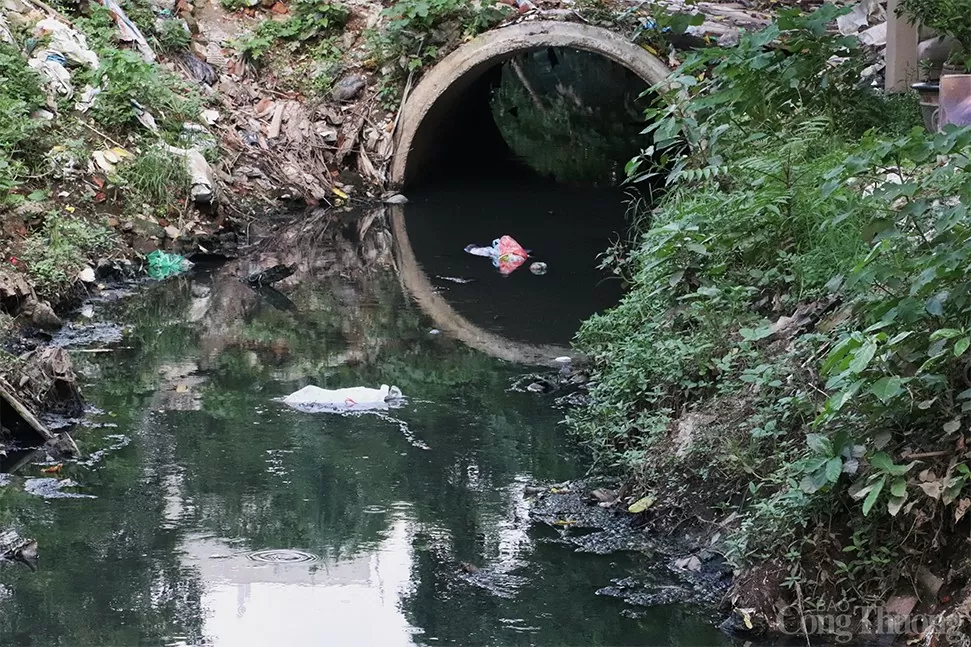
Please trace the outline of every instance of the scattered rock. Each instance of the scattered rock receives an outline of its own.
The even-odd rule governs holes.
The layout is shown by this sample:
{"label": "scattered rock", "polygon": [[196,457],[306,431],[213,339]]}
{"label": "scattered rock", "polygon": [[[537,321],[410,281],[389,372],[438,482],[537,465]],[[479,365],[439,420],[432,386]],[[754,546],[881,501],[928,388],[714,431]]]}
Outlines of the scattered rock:
{"label": "scattered rock", "polygon": [[267,269],[256,272],[248,276],[245,280],[249,285],[269,285],[285,279],[294,274],[296,270],[296,264],[287,265],[279,264]]}
{"label": "scattered rock", "polygon": [[618,498],[618,491],[604,488],[598,488],[590,492],[586,502],[601,504],[612,504],[616,502]]}
{"label": "scattered rock", "polygon": [[9,272],[5,270],[0,270],[0,308],[9,313],[16,313],[24,302],[33,300],[34,296],[33,290],[22,275],[16,272]]}
{"label": "scattered rock", "polygon": [[680,558],[674,560],[673,565],[676,569],[694,572],[700,571],[702,567],[702,563],[698,556],[693,555]]}
{"label": "scattered rock", "polygon": [[0,558],[12,560],[20,561],[28,565],[32,570],[36,570],[38,543],[34,540],[23,537],[15,530],[11,529],[0,533]]}
{"label": "scattered rock", "polygon": [[28,318],[33,325],[44,330],[55,330],[61,327],[63,324],[62,320],[56,315],[50,304],[46,301],[29,301],[23,308],[22,315]]}
{"label": "scattered rock", "polygon": [[406,204],[410,201],[402,194],[398,193],[393,193],[383,198],[383,203],[388,204],[395,205]]}
{"label": "scattered rock", "polygon": [[695,413],[688,413],[681,417],[677,422],[676,430],[673,441],[676,446],[676,456],[680,458],[686,456],[690,450],[695,440],[697,433],[703,428],[715,421],[715,416],[707,414]]}
{"label": "scattered rock", "polygon": [[89,266],[85,266],[79,273],[77,279],[85,283],[93,283],[96,279],[95,272],[93,268]]}
{"label": "scattered rock", "polygon": [[345,102],[350,101],[357,97],[366,86],[366,80],[362,75],[356,74],[352,74],[344,77],[336,83],[331,93],[332,99],[339,102]]}
{"label": "scattered rock", "polygon": [[529,384],[525,387],[527,391],[535,393],[543,393],[548,392],[551,388],[549,384],[543,381],[538,381]]}

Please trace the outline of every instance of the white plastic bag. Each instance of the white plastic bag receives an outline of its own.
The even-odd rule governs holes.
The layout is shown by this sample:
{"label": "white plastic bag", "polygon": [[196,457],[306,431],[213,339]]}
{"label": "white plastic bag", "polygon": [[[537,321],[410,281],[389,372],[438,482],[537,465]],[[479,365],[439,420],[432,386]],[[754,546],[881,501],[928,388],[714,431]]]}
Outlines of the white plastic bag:
{"label": "white plastic bag", "polygon": [[69,71],[63,66],[64,57],[50,50],[39,50],[28,61],[28,66],[35,70],[44,77],[46,86],[51,92],[64,95],[69,98],[74,95],[74,89]]}
{"label": "white plastic bag", "polygon": [[47,49],[61,54],[66,60],[79,65],[85,65],[96,70],[99,66],[99,60],[97,54],[90,49],[83,34],[52,18],[48,18],[38,22],[34,27],[34,36],[40,38],[48,35],[50,39]]}
{"label": "white plastic bag", "polygon": [[354,387],[330,390],[311,385],[303,388],[289,395],[283,399],[284,403],[293,408],[306,411],[341,412],[376,410],[388,410],[391,406],[398,405],[403,401],[402,391],[394,386],[383,385],[378,389],[363,387]]}

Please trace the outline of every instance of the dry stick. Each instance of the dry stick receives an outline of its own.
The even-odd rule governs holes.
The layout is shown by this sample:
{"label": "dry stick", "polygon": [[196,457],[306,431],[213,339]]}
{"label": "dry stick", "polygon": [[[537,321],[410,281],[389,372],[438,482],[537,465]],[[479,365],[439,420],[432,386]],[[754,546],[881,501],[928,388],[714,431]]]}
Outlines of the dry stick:
{"label": "dry stick", "polygon": [[945,456],[949,455],[953,453],[951,450],[943,450],[941,451],[936,451],[920,453],[906,453],[901,455],[901,459],[921,459]]}
{"label": "dry stick", "polygon": [[83,121],[81,121],[81,125],[82,125],[101,137],[120,148],[124,148],[125,147],[110,137],[101,132]]}
{"label": "dry stick", "polygon": [[536,107],[541,114],[547,113],[542,103],[541,99],[526,77],[519,61],[515,59],[510,59],[510,65],[516,74],[518,78],[530,96]]}
{"label": "dry stick", "polygon": [[8,403],[24,421],[29,426],[39,435],[47,441],[55,437],[16,397],[0,383],[0,397]]}
{"label": "dry stick", "polygon": [[805,619],[805,614],[803,602],[803,598],[801,586],[797,579],[795,582],[795,587],[800,615],[800,626],[806,641],[807,646],[811,647],[811,644]]}
{"label": "dry stick", "polygon": [[[413,82],[414,70],[410,70],[402,96],[398,110],[391,130],[392,144],[393,146],[394,135],[402,113],[403,108],[410,94]],[[423,46],[425,37],[423,35],[419,45],[418,52],[418,56],[420,56]]]}
{"label": "dry stick", "polygon": [[73,28],[72,22],[56,10],[41,0],[27,0],[61,22]]}

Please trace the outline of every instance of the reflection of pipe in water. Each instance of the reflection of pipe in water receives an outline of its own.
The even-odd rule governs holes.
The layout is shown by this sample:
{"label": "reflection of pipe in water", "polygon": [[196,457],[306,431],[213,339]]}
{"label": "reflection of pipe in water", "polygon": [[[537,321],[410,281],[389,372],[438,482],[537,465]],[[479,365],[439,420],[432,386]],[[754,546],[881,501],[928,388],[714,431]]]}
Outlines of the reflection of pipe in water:
{"label": "reflection of pipe in water", "polygon": [[404,211],[400,204],[386,207],[389,211],[394,243],[395,258],[399,277],[406,291],[414,300],[425,314],[431,318],[438,328],[474,349],[502,360],[531,365],[557,366],[555,358],[567,356],[577,360],[579,355],[570,348],[551,345],[536,345],[515,341],[488,331],[476,325],[457,312],[435,288],[420,266],[410,243],[405,224]]}

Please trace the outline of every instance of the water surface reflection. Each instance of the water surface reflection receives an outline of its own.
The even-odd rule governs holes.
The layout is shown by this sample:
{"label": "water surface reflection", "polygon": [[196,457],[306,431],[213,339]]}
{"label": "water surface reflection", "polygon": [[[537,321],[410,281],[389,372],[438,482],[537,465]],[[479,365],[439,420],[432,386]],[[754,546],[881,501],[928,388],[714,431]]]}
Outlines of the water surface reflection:
{"label": "water surface reflection", "polygon": [[[165,283],[133,298],[95,303],[96,318],[126,324],[124,345],[106,353],[74,353],[95,411],[82,438],[88,453],[106,449],[87,464],[65,464],[62,475],[95,499],[43,499],[23,491],[23,478],[41,475],[37,465],[0,490],[2,513],[41,543],[40,571],[11,567],[0,568],[0,642],[4,644],[137,645],[397,644],[706,645],[722,640],[704,619],[687,607],[662,607],[637,620],[621,616],[622,603],[593,593],[635,567],[636,557],[579,555],[549,541],[556,533],[529,527],[522,486],[535,480],[560,480],[579,475],[583,465],[546,396],[509,391],[510,383],[523,369],[483,355],[443,335],[429,335],[431,324],[404,296],[392,268],[390,238],[381,225],[362,230],[305,222],[244,260]],[[397,384],[410,399],[393,417],[310,415],[284,407],[277,399],[309,383],[337,387]],[[238,278],[273,263],[296,263],[297,272],[278,287],[293,308],[248,289]]]}

